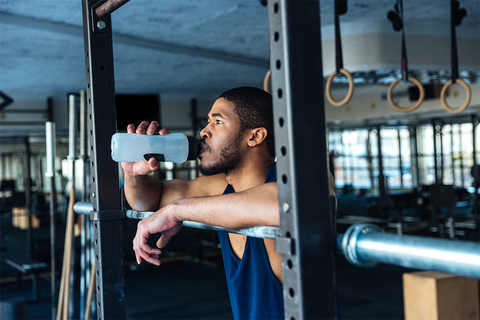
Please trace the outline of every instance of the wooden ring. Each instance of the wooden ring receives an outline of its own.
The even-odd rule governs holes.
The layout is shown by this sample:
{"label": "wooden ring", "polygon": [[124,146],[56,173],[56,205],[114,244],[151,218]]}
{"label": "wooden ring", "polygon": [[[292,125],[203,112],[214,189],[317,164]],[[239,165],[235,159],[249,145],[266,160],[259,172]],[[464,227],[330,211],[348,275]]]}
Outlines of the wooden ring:
{"label": "wooden ring", "polygon": [[271,76],[271,72],[272,71],[268,70],[265,76],[264,81],[263,87],[266,92],[270,93],[269,88],[269,83]]}
{"label": "wooden ring", "polygon": [[348,103],[350,100],[353,94],[354,90],[354,86],[353,79],[350,73],[344,69],[340,69],[340,73],[344,74],[347,78],[349,82],[349,89],[347,94],[345,98],[339,102],[335,101],[331,95],[331,84],[334,77],[337,73],[336,71],[333,72],[328,79],[326,85],[326,95],[328,100],[333,106],[337,107],[341,107]]}
{"label": "wooden ring", "polygon": [[449,81],[442,87],[440,96],[440,100],[442,105],[448,112],[453,113],[459,113],[465,110],[469,105],[471,101],[471,90],[469,86],[462,80],[460,79],[456,79],[456,82],[460,84],[465,88],[466,92],[466,100],[464,104],[460,107],[455,109],[450,107],[447,103],[445,98],[445,94],[448,87],[452,85],[452,81],[451,80]]}
{"label": "wooden ring", "polygon": [[394,88],[402,79],[403,78],[399,78],[394,81],[389,87],[387,93],[387,97],[388,101],[392,107],[396,110],[400,112],[409,112],[417,109],[423,103],[424,97],[425,96],[424,89],[421,83],[416,79],[412,77],[408,77],[408,81],[412,82],[418,87],[419,91],[419,98],[415,104],[413,106],[404,108],[405,107],[401,107],[393,101],[392,97],[392,93]]}

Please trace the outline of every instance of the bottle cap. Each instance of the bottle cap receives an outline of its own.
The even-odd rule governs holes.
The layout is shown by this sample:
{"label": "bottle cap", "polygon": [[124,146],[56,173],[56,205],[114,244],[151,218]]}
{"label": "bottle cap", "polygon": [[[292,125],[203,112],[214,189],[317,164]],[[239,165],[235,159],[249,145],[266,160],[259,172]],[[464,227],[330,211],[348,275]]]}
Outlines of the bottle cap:
{"label": "bottle cap", "polygon": [[187,160],[196,160],[198,156],[198,142],[196,138],[197,137],[187,136],[189,147],[189,151],[188,155]]}

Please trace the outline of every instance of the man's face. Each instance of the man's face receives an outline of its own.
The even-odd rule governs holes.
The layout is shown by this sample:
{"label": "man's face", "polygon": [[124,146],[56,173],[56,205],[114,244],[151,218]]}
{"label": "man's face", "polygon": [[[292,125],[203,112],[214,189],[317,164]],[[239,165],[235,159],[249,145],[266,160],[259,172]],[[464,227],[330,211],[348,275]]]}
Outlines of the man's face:
{"label": "man's face", "polygon": [[241,143],[243,139],[243,135],[240,131],[240,122],[238,116],[234,110],[234,104],[227,100],[220,98],[214,104],[208,115],[208,124],[200,133],[201,137],[205,139],[200,143],[199,158],[202,162],[199,166],[200,172],[205,175],[212,175],[220,173],[227,174],[238,167],[241,161]]}

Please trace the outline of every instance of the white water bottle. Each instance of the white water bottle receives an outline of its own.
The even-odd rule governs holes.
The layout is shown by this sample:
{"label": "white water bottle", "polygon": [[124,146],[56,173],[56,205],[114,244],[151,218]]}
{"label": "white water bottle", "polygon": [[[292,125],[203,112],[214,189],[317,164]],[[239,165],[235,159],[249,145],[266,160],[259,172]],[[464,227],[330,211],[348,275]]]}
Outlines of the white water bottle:
{"label": "white water bottle", "polygon": [[169,162],[182,163],[188,160],[196,160],[198,155],[198,143],[196,137],[188,137],[181,133],[175,133],[162,136],[160,135],[142,135],[130,133],[117,133],[112,136],[111,143],[111,156],[114,161],[119,162],[146,161],[153,157],[160,161],[165,161]]}

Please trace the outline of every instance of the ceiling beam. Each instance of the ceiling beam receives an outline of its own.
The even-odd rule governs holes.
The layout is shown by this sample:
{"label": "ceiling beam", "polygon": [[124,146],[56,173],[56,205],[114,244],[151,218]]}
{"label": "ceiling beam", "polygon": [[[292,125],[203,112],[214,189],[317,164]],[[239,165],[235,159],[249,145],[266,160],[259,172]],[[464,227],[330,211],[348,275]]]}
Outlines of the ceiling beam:
{"label": "ceiling beam", "polygon": [[[195,57],[211,59],[260,67],[265,68],[269,68],[270,64],[268,59],[264,59],[241,55],[215,50],[206,49],[198,47],[187,46],[169,42],[152,40],[119,33],[113,33],[113,41],[118,44],[122,44],[166,52],[187,55]],[[0,22],[7,23],[23,27],[27,27],[42,30],[70,35],[83,37],[83,27],[77,25],[69,24],[19,15],[0,11]]]}

